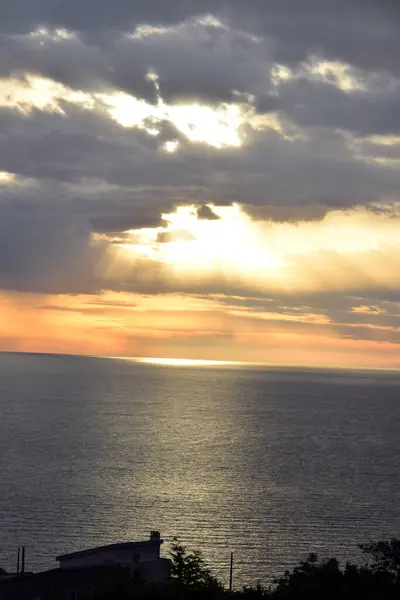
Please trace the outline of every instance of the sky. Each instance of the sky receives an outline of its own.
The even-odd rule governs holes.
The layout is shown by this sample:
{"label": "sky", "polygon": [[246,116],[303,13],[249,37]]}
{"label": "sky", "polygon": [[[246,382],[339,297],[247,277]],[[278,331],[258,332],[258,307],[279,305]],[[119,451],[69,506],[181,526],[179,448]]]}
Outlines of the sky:
{"label": "sky", "polygon": [[400,5],[392,0],[118,0],[15,0],[0,4],[0,350],[257,362],[272,364],[385,368],[400,368]]}

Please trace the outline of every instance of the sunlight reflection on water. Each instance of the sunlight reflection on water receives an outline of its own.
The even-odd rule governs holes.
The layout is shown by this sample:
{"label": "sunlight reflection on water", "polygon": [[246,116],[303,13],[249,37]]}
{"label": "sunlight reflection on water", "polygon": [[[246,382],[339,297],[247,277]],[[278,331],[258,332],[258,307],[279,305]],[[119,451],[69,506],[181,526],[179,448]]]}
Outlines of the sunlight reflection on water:
{"label": "sunlight reflection on water", "polygon": [[235,583],[262,581],[282,572],[311,550],[352,558],[357,544],[370,538],[400,535],[400,513],[395,500],[400,494],[397,460],[400,436],[399,374],[389,373],[275,369],[208,365],[176,369],[167,364],[156,365],[123,360],[10,354],[0,356],[0,454],[2,461],[0,504],[0,566],[13,567],[18,544],[28,545],[27,566],[33,569],[51,567],[57,554],[105,543],[147,537],[151,529],[160,529],[166,542],[177,536],[194,548],[202,549],[218,575],[228,580],[230,550],[235,552]]}

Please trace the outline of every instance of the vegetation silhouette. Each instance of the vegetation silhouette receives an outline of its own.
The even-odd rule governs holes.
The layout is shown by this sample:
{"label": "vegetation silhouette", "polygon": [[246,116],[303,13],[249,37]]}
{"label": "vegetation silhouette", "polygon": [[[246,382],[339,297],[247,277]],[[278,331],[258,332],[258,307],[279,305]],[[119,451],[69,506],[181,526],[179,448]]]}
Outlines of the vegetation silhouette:
{"label": "vegetation silhouette", "polygon": [[347,562],[342,569],[336,557],[320,561],[316,554],[311,554],[291,571],[288,570],[270,586],[264,586],[258,583],[254,586],[246,586],[231,593],[212,574],[205,562],[201,552],[189,550],[175,538],[171,548],[170,557],[172,562],[171,579],[168,583],[160,585],[145,585],[142,581],[126,584],[124,589],[103,590],[103,594],[97,596],[103,600],[229,600],[255,600],[259,599],[282,600],[398,600],[400,596],[400,539],[393,538],[388,541],[374,541],[358,545],[363,554],[370,557],[370,562],[360,565]]}

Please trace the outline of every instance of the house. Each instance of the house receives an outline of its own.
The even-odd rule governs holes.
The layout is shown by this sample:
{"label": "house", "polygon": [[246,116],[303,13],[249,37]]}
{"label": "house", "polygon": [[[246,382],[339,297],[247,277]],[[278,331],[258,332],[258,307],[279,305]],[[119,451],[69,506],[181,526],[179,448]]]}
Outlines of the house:
{"label": "house", "polygon": [[160,547],[163,542],[158,531],[152,531],[150,535],[150,539],[146,541],[120,543],[97,547],[67,554],[56,557],[60,564],[60,569],[65,570],[104,566],[116,565],[130,569],[134,575],[138,575],[147,582],[152,583],[163,581],[169,577],[170,561],[160,557]]}
{"label": "house", "polygon": [[16,577],[0,578],[0,600],[91,600],[99,596],[101,591],[107,588],[111,589],[126,585],[131,585],[135,582],[142,584],[163,583],[169,580],[171,561],[160,556],[160,547],[163,542],[158,531],[152,531],[149,540],[134,542],[126,542],[111,544],[61,555],[55,558],[59,563],[59,567],[48,571]]}

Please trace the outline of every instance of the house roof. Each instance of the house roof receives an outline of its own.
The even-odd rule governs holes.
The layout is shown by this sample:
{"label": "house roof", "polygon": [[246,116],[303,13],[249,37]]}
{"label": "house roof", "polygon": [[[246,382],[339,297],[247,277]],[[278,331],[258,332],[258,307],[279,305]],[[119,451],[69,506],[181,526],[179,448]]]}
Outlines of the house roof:
{"label": "house roof", "polygon": [[157,546],[163,543],[163,540],[159,539],[153,539],[149,540],[132,542],[124,542],[111,544],[92,548],[75,552],[65,554],[57,556],[55,560],[60,561],[66,559],[73,558],[95,554],[100,553],[104,551],[111,550],[126,550],[128,549],[137,550],[141,547]]}

